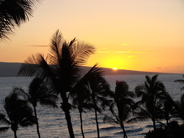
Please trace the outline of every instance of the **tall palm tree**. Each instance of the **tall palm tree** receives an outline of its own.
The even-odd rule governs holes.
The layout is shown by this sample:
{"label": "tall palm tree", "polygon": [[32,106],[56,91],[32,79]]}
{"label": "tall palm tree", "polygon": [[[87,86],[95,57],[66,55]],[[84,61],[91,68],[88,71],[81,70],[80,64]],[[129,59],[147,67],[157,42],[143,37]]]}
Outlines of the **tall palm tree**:
{"label": "tall palm tree", "polygon": [[34,78],[30,84],[29,86],[28,97],[29,95],[29,100],[33,106],[35,117],[36,119],[37,131],[39,138],[40,138],[40,135],[38,122],[37,115],[37,111],[36,109],[38,102],[42,105],[45,106],[50,106],[54,108],[58,107],[57,106],[56,102],[57,100],[57,95],[54,94],[50,92],[48,88],[46,83],[44,83],[42,79],[38,78]]}
{"label": "tall palm tree", "polygon": [[37,111],[36,109],[38,102],[42,105],[45,106],[50,106],[56,108],[57,106],[56,102],[57,100],[57,95],[54,94],[50,92],[47,86],[47,85],[42,79],[38,78],[34,78],[31,82],[29,86],[28,93],[28,94],[21,88],[16,88],[20,95],[28,96],[27,97],[28,101],[32,104],[34,111],[35,118],[37,130],[38,137],[40,138],[41,136],[40,137],[39,126],[37,116]]}
{"label": "tall palm tree", "polygon": [[[104,118],[104,122],[114,123],[119,124],[123,131],[124,137],[125,138],[127,138],[128,137],[125,130],[124,123],[132,114],[132,111],[134,106],[134,102],[132,98],[134,97],[134,93],[130,91],[129,92],[129,87],[127,83],[123,81],[116,81],[116,86],[114,96],[114,101],[110,106],[110,110],[112,114],[115,118],[115,119],[107,115]],[[117,112],[116,114],[116,110],[117,108]],[[116,104],[116,109],[115,107]]]}
{"label": "tall palm tree", "polygon": [[94,53],[94,49],[95,48],[90,45],[82,43],[75,43],[76,40],[74,39],[68,43],[68,42],[64,41],[60,32],[58,31],[57,30],[51,41],[51,47],[50,45],[51,50],[49,54],[46,59],[41,53],[36,56],[29,57],[26,61],[26,62],[27,63],[22,65],[18,74],[18,75],[31,76],[37,76],[37,77],[45,79],[46,81],[49,85],[52,90],[56,93],[60,95],[62,101],[61,106],[61,107],[65,114],[65,118],[67,122],[68,130],[71,138],[74,138],[73,128],[72,126],[70,113],[71,105],[69,102],[69,95],[71,90],[76,83],[80,77],[79,72],[79,66],[83,65],[85,63],[88,56]]}
{"label": "tall palm tree", "polygon": [[[141,100],[136,104],[140,105],[139,108],[140,113],[137,113],[138,117],[131,120],[144,120],[150,118],[152,118],[151,119],[153,123],[153,127],[155,131],[156,127],[156,119],[158,119],[161,115],[161,109],[163,106],[163,99],[168,95],[165,89],[165,87],[163,83],[157,80],[158,75],[154,75],[153,77],[145,76],[146,80],[144,85],[140,85],[135,88],[135,90],[137,97],[141,97]],[[143,108],[141,107],[145,107],[145,109]]]}
{"label": "tall palm tree", "polygon": [[97,64],[95,64],[84,76],[80,79],[74,87],[71,92],[71,95],[73,99],[73,103],[78,109],[80,114],[81,130],[83,138],[85,137],[84,134],[83,130],[82,117],[82,113],[85,112],[85,108],[87,110],[92,110],[94,107],[94,105],[91,100],[90,90],[89,92],[87,85],[88,87],[88,83],[92,78],[92,76],[97,75],[101,75],[101,73],[99,71]]}
{"label": "tall palm tree", "polygon": [[111,101],[113,101],[109,98],[112,97],[112,92],[110,91],[110,87],[106,80],[103,78],[102,74],[102,70],[95,65],[91,70],[94,73],[91,73],[90,77],[89,75],[90,79],[86,81],[85,86],[87,90],[90,95],[91,103],[94,105],[92,106],[95,112],[95,116],[97,131],[97,137],[99,138],[100,136],[98,120],[98,116],[97,112],[101,113],[102,110],[105,110],[105,107],[110,105]]}
{"label": "tall palm tree", "polygon": [[[17,89],[13,89],[13,92],[11,93],[5,98],[4,107],[6,111],[7,115],[9,119],[5,118],[5,116],[1,115],[1,121],[3,121],[7,124],[9,124],[11,128],[14,133],[14,137],[17,138],[17,134],[16,133],[18,129],[19,126],[25,127],[32,126],[34,123],[35,125],[35,118],[32,113],[33,113],[32,109],[29,105],[27,100],[22,97],[21,98],[18,91],[17,93]],[[7,129],[7,127],[6,127],[2,129]]]}
{"label": "tall palm tree", "polygon": [[32,10],[33,4],[38,0],[0,0],[0,39],[7,38],[7,34],[12,33],[15,26],[20,26],[21,23],[29,20],[29,18],[32,14]]}
{"label": "tall palm tree", "polygon": [[84,90],[86,89],[79,89],[81,90],[77,91],[77,95],[76,96],[72,96],[73,98],[73,105],[77,108],[79,112],[80,118],[81,131],[83,138],[85,138],[83,128],[83,123],[82,114],[83,112],[86,113],[85,109],[86,110],[91,110],[93,105],[90,103],[89,95],[88,94],[87,96],[88,92]]}

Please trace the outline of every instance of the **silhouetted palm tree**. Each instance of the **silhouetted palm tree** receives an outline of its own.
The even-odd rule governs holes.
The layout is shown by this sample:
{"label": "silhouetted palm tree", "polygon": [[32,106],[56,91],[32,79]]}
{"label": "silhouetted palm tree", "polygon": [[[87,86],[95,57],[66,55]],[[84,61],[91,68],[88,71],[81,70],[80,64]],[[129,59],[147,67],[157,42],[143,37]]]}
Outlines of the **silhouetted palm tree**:
{"label": "silhouetted palm tree", "polygon": [[161,116],[161,109],[163,106],[163,99],[165,99],[166,95],[168,95],[165,89],[165,87],[163,83],[157,80],[158,75],[154,75],[151,79],[149,76],[144,77],[146,78],[146,81],[144,85],[140,85],[135,88],[135,90],[137,97],[141,97],[141,100],[136,104],[138,105],[142,105],[146,108],[145,109],[141,106],[139,106],[139,113],[137,113],[138,117],[131,120],[144,120],[149,118],[153,121],[153,125],[154,131],[156,128],[156,119],[160,118]]}
{"label": "silhouetted palm tree", "polygon": [[37,128],[37,132],[39,137],[40,138],[39,127],[37,118],[37,114],[36,107],[38,102],[43,106],[50,106],[54,108],[58,107],[57,106],[56,102],[57,100],[57,95],[52,94],[49,90],[46,83],[44,83],[42,79],[38,78],[34,78],[30,84],[29,87],[28,96],[29,94],[29,100],[33,106],[34,111],[36,119]]}
{"label": "silhouetted palm tree", "polygon": [[55,93],[60,94],[62,100],[61,107],[65,114],[66,119],[69,132],[71,138],[75,137],[74,136],[71,120],[70,113],[71,105],[69,102],[69,95],[71,90],[76,83],[79,79],[80,78],[79,71],[79,66],[84,64],[88,56],[94,53],[94,49],[95,48],[90,45],[82,43],[75,43],[75,39],[68,43],[65,41],[63,41],[61,33],[58,30],[53,37],[51,41],[51,47],[50,45],[51,50],[49,55],[45,59],[43,55],[39,54],[36,56],[29,57],[25,64],[22,65],[19,72],[19,75],[32,76],[36,76],[40,78],[44,78]]}
{"label": "silhouetted palm tree", "polygon": [[[134,93],[130,91],[129,92],[129,87],[127,83],[123,81],[116,81],[116,86],[114,96],[114,102],[111,104],[110,109],[110,110],[112,114],[115,118],[115,119],[107,115],[104,118],[104,122],[114,123],[119,124],[123,131],[124,137],[125,138],[127,138],[127,135],[125,130],[124,123],[132,114],[132,111],[134,106],[134,102],[132,98],[134,97]],[[116,114],[116,110],[117,108],[117,112]],[[116,104],[116,109],[115,107]]]}
{"label": "silhouetted palm tree", "polygon": [[112,96],[112,92],[110,91],[110,87],[109,85],[103,77],[102,75],[102,71],[101,69],[96,67],[96,65],[92,68],[91,72],[92,71],[95,73],[91,73],[90,78],[86,83],[85,86],[88,91],[90,91],[87,93],[90,93],[90,98],[93,105],[93,108],[95,112],[95,117],[97,130],[97,134],[98,138],[100,137],[99,126],[98,121],[98,117],[97,112],[101,113],[102,110],[105,110],[105,107],[110,105],[110,104],[112,100],[109,98]]}
{"label": "silhouetted palm tree", "polygon": [[[173,82],[178,82],[184,84],[184,80],[178,79],[180,80],[176,80]],[[184,90],[184,87],[182,87],[181,90]],[[183,76],[184,78],[184,75]]]}
{"label": "silhouetted palm tree", "polygon": [[[16,133],[18,129],[19,126],[25,127],[32,126],[34,123],[35,125],[35,118],[32,113],[33,113],[32,109],[29,105],[27,100],[24,99],[24,97],[20,97],[19,93],[17,89],[13,89],[13,92],[8,95],[5,99],[4,107],[8,116],[9,119],[6,119],[5,116],[1,115],[1,121],[4,121],[5,123],[10,125],[12,130],[14,133],[14,137],[17,138],[17,134]],[[8,128],[4,128],[2,129],[6,129]]]}
{"label": "silhouetted palm tree", "polygon": [[82,114],[83,112],[86,113],[85,109],[86,110],[91,110],[92,108],[92,104],[90,102],[89,96],[88,94],[87,96],[88,92],[84,90],[86,89],[79,89],[81,90],[77,91],[77,95],[76,96],[72,96],[73,98],[73,105],[78,109],[80,116],[81,131],[83,138],[85,138],[83,128],[83,123]]}
{"label": "silhouetted palm tree", "polygon": [[183,94],[180,99],[180,101],[176,101],[175,103],[175,107],[176,111],[174,115],[175,117],[179,117],[180,118],[184,121],[184,94]]}
{"label": "silhouetted palm tree", "polygon": [[34,78],[30,84],[29,86],[28,93],[28,94],[21,88],[16,88],[20,95],[24,95],[27,96],[28,101],[33,105],[34,113],[36,121],[37,131],[38,137],[40,138],[39,126],[37,116],[37,111],[36,109],[38,102],[43,106],[50,106],[56,108],[57,106],[56,102],[57,100],[57,95],[54,94],[50,92],[48,88],[46,83],[45,82],[44,83],[42,79],[38,78]]}
{"label": "silhouetted palm tree", "polygon": [[89,92],[87,85],[88,87],[88,83],[92,78],[92,76],[97,75],[101,75],[97,66],[97,64],[95,64],[84,76],[80,79],[74,87],[71,92],[71,95],[73,99],[73,103],[78,109],[80,114],[81,130],[83,138],[85,137],[84,135],[82,121],[82,112],[85,112],[85,109],[90,110],[92,110],[94,108],[94,104],[91,102],[91,98],[90,91]]}
{"label": "silhouetted palm tree", "polygon": [[169,94],[168,93],[165,97],[164,101],[163,102],[163,109],[161,109],[162,115],[163,113],[163,119],[167,120],[166,121],[166,124],[168,127],[169,123],[170,117],[174,115],[175,113],[176,115],[176,104],[174,100],[173,100]]}
{"label": "silhouetted palm tree", "polygon": [[[180,119],[184,120],[184,93],[181,97],[180,101],[176,101],[176,116],[182,118]],[[184,84],[184,80],[180,79],[179,80],[175,80],[174,82],[178,82]],[[181,90],[184,90],[184,87],[182,87]],[[184,75],[182,75],[183,76],[184,78]]]}

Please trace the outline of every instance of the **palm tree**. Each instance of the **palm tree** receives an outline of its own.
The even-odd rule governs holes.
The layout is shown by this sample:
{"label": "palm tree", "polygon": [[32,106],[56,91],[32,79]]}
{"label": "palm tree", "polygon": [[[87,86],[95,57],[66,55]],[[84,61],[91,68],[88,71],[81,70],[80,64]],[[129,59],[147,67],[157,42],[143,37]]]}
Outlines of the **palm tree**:
{"label": "palm tree", "polygon": [[[163,106],[163,99],[165,99],[166,95],[168,95],[165,89],[165,87],[163,83],[157,80],[158,75],[154,75],[151,79],[149,76],[144,77],[146,78],[146,81],[144,85],[140,85],[135,88],[135,90],[137,97],[141,97],[141,100],[136,104],[141,106],[139,106],[138,110],[141,112],[137,113],[138,117],[132,119],[131,121],[134,120],[134,121],[139,120],[144,120],[150,118],[152,118],[151,119],[153,123],[153,127],[155,131],[156,127],[156,118],[157,120],[160,116],[161,118],[161,109]],[[143,108],[144,106],[145,108],[145,109]]]}
{"label": "palm tree", "polygon": [[73,102],[74,106],[76,106],[78,109],[80,114],[81,130],[83,138],[86,136],[84,136],[82,120],[82,115],[83,111],[85,114],[85,109],[90,110],[92,110],[94,108],[94,104],[91,101],[90,90],[89,92],[87,85],[88,87],[88,83],[92,78],[92,76],[96,75],[100,75],[101,73],[100,74],[99,69],[96,63],[84,76],[80,79],[74,87],[71,92],[71,97],[73,98]]}
{"label": "palm tree", "polygon": [[[176,80],[173,82],[178,82],[184,84],[184,80],[178,79],[180,80]],[[182,87],[181,90],[184,90],[184,87]],[[184,75],[182,75],[183,76],[184,78]]]}
{"label": "palm tree", "polygon": [[[184,120],[184,94],[182,95],[181,96],[180,101],[176,101],[176,116],[182,118],[180,119]],[[179,80],[175,80],[174,82],[178,82],[183,84],[184,82],[184,80],[180,79]],[[181,90],[184,90],[184,87],[182,87]],[[184,78],[184,75],[182,75],[183,76]]]}
{"label": "palm tree", "polygon": [[110,87],[108,83],[106,81],[102,76],[102,70],[95,65],[91,70],[93,73],[92,72],[89,76],[90,79],[86,81],[85,86],[90,96],[91,103],[94,105],[92,106],[95,112],[95,117],[97,130],[97,134],[98,138],[100,137],[99,127],[98,120],[98,116],[97,112],[101,113],[102,109],[105,110],[105,107],[110,105],[111,101],[110,97],[112,97],[112,92],[110,91]]}
{"label": "palm tree", "polygon": [[176,101],[175,103],[175,107],[176,111],[174,115],[175,117],[179,117],[180,118],[184,121],[184,94],[183,94],[180,99],[180,101]]}
{"label": "palm tree", "polygon": [[39,126],[37,116],[37,111],[36,109],[38,102],[42,105],[45,106],[50,106],[56,108],[57,106],[56,102],[57,100],[57,95],[54,94],[50,92],[48,88],[46,83],[45,82],[44,83],[42,79],[38,78],[34,78],[30,84],[29,87],[28,94],[21,88],[16,88],[20,95],[24,95],[27,96],[28,101],[32,104],[34,111],[35,118],[37,129],[37,133],[39,138],[40,138]]}
{"label": "palm tree", "polygon": [[[132,98],[134,97],[134,93],[130,91],[129,92],[129,87],[127,83],[123,81],[116,81],[116,86],[114,96],[114,101],[110,106],[110,110],[112,114],[115,118],[115,119],[107,115],[104,118],[104,122],[114,123],[119,124],[123,131],[124,137],[125,138],[127,138],[127,135],[125,130],[124,123],[130,116],[131,115],[134,104],[134,102]],[[117,113],[115,112],[116,110],[114,109],[116,104]]]}
{"label": "palm tree", "polygon": [[48,87],[47,89],[47,84],[43,82],[43,80],[39,78],[34,78],[30,84],[29,87],[28,96],[29,94],[29,100],[33,106],[35,117],[36,119],[37,131],[39,138],[40,138],[39,127],[37,117],[37,113],[36,108],[38,101],[41,105],[46,106],[50,106],[56,108],[57,106],[56,102],[57,100],[57,96],[49,92]]}
{"label": "palm tree", "polygon": [[76,96],[72,96],[73,98],[73,105],[78,109],[80,116],[81,131],[83,138],[85,138],[83,128],[83,123],[82,114],[83,112],[86,113],[85,109],[87,110],[91,110],[92,108],[92,104],[90,102],[89,95],[86,95],[89,93],[83,89],[79,90],[81,91],[77,91],[77,95]]}
{"label": "palm tree", "polygon": [[[34,123],[35,125],[35,118],[32,113],[33,113],[32,109],[29,105],[27,100],[22,97],[21,98],[18,91],[17,93],[17,89],[13,89],[13,92],[11,93],[5,98],[4,107],[6,111],[7,115],[9,119],[5,118],[5,116],[1,114],[1,118],[0,119],[5,123],[10,125],[12,130],[14,133],[14,137],[17,138],[17,134],[16,133],[18,129],[19,126],[25,127],[32,126]],[[6,127],[2,129],[6,130],[8,128]]]}
{"label": "palm tree", "polygon": [[45,59],[43,55],[39,54],[36,56],[29,57],[26,61],[26,64],[23,64],[20,69],[18,75],[31,76],[36,76],[45,80],[53,91],[55,91],[55,93],[60,94],[61,100],[62,100],[61,107],[65,114],[65,118],[67,122],[68,130],[71,138],[74,138],[73,128],[72,126],[70,113],[71,105],[69,102],[69,95],[71,90],[76,83],[80,77],[79,72],[79,66],[83,65],[85,62],[88,56],[94,53],[94,47],[91,47],[93,46],[87,44],[81,43],[76,44],[74,39],[68,43],[64,41],[60,32],[58,31],[57,30],[51,41],[51,47],[50,45],[51,50],[49,55]]}
{"label": "palm tree", "polygon": [[163,115],[163,119],[167,120],[166,121],[166,124],[168,127],[169,123],[170,117],[174,115],[175,113],[176,115],[176,103],[169,94],[167,94],[163,102],[163,109],[161,109]]}
{"label": "palm tree", "polygon": [[0,0],[0,39],[7,38],[7,34],[14,32],[11,30],[16,26],[20,26],[21,23],[29,20],[29,18],[32,14],[32,10],[33,4],[38,0]]}

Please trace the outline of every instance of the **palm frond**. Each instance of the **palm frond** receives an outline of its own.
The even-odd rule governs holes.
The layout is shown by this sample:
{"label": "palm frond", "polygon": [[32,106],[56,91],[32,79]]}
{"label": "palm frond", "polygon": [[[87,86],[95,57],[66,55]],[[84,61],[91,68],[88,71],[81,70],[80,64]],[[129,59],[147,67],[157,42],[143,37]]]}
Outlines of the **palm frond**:
{"label": "palm frond", "polygon": [[14,30],[15,26],[20,26],[21,23],[29,20],[29,17],[32,16],[32,8],[35,2],[39,1],[37,0],[28,0],[30,1],[24,0],[16,0],[12,1],[6,0],[2,0],[0,4],[0,39],[7,38],[9,38],[6,36],[10,33],[13,33],[13,28]]}
{"label": "palm frond", "polygon": [[114,119],[113,118],[106,115],[105,115],[103,119],[104,124],[105,123],[116,124],[120,124],[120,122]]}
{"label": "palm frond", "polygon": [[3,124],[10,125],[12,123],[10,121],[5,118],[5,115],[0,113],[0,122]]}
{"label": "palm frond", "polygon": [[61,33],[58,29],[55,34],[53,36],[51,40],[51,43],[50,48],[51,48],[49,56],[50,56],[50,62],[52,65],[56,65],[60,63],[57,62],[60,61],[61,57],[61,46],[62,42],[61,42],[63,38]]}
{"label": "palm frond", "polygon": [[25,63],[21,65],[20,70],[19,68],[18,76],[31,76],[29,77],[36,76],[42,78],[43,78],[48,75],[52,76],[53,74],[51,73],[51,69],[49,65],[48,65],[46,60],[44,59],[43,55],[39,54],[35,55],[35,56],[33,55],[29,57],[28,58],[25,62]]}
{"label": "palm frond", "polygon": [[132,118],[125,122],[130,123],[134,123],[140,121],[144,121],[149,119],[149,117],[141,116],[137,116],[139,117]]}
{"label": "palm frond", "polygon": [[76,42],[74,47],[73,45],[74,51],[73,49],[75,57],[75,61],[76,61],[78,66],[80,66],[84,64],[85,62],[86,64],[86,61],[91,54],[94,54],[95,50],[96,49],[92,46],[83,42],[83,43],[78,42],[77,44]]}
{"label": "palm frond", "polygon": [[[56,108],[58,107],[56,101],[57,100],[51,99],[50,96],[47,100],[47,98],[41,99],[39,100],[41,105],[44,106],[46,106]],[[56,97],[56,99],[57,99],[57,98]]]}
{"label": "palm frond", "polygon": [[155,83],[157,81],[158,75],[157,74],[153,76],[151,80],[152,83]]}
{"label": "palm frond", "polygon": [[184,80],[175,80],[174,82],[184,83]]}
{"label": "palm frond", "polygon": [[9,128],[10,130],[10,127],[0,127],[0,133],[3,133],[8,131]]}

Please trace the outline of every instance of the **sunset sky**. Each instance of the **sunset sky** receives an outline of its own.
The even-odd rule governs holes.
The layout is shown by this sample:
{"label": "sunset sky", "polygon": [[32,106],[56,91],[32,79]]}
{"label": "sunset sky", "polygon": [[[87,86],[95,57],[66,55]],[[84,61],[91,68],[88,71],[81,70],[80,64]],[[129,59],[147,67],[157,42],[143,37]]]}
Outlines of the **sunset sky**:
{"label": "sunset sky", "polygon": [[184,73],[184,0],[43,0],[39,3],[36,3],[34,8],[33,17],[30,18],[30,21],[23,24],[18,28],[14,30],[15,34],[9,36],[11,40],[5,40],[0,42],[0,62],[24,62],[27,58],[29,56],[33,54],[40,53],[47,55],[49,48],[50,40],[52,36],[58,28],[62,33],[64,38],[69,41],[75,37],[79,40],[86,42],[96,47],[96,53],[90,57],[86,65],[87,66],[92,66],[98,62],[100,67],[104,67],[122,69],[145,71],[177,73]]}

